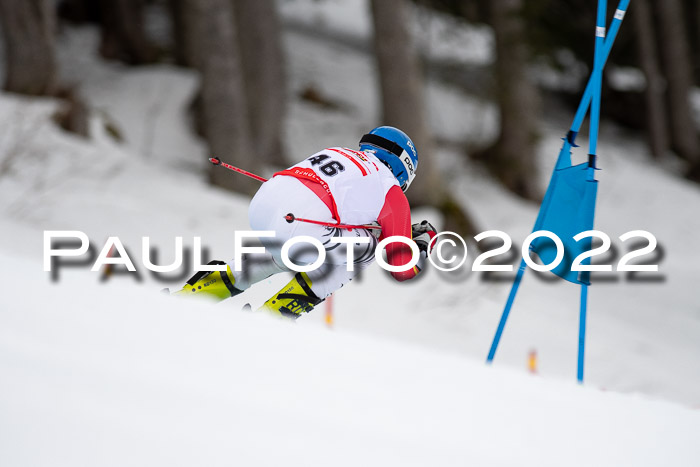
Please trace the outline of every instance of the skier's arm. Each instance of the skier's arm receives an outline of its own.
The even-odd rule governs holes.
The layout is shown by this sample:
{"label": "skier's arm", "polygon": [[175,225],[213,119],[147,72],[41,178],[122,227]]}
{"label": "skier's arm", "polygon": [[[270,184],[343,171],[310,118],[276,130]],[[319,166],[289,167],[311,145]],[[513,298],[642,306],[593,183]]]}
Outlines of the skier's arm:
{"label": "skier's arm", "polygon": [[[412,234],[410,206],[406,197],[399,186],[393,186],[388,192],[385,198],[385,202],[377,220],[382,228],[381,239],[393,236],[402,236],[410,239]],[[391,265],[403,265],[409,263],[412,257],[412,252],[410,246],[396,242],[388,244],[386,248],[387,262]],[[404,281],[415,277],[420,271],[415,267],[406,271],[400,272],[391,272],[392,276],[399,281]]]}

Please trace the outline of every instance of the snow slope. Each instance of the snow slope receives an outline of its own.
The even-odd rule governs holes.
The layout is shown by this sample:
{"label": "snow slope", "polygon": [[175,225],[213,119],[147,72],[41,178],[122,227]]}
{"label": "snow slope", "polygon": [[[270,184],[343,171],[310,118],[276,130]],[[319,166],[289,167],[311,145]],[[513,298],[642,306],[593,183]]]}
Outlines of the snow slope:
{"label": "snow slope", "polygon": [[[510,284],[487,281],[473,272],[447,277],[430,270],[414,283],[396,284],[376,266],[335,295],[335,333],[320,329],[322,308],[290,327],[239,313],[242,303],[262,304],[287,278],[278,276],[217,307],[163,301],[156,292],[164,285],[180,286],[185,276],[164,284],[142,271],[143,281],[116,275],[98,289],[99,274],[73,268],[63,270],[57,285],[40,269],[43,230],[84,230],[99,250],[108,236],[120,236],[138,264],[141,237],[148,235],[161,250],[163,264],[171,260],[176,235],[188,246],[199,235],[213,258],[230,259],[233,231],[248,228],[246,199],[207,186],[203,145],[191,135],[184,112],[197,85],[193,73],[168,66],[129,68],[95,59],[95,30],[71,29],[62,36],[59,51],[65,79],[75,82],[95,110],[90,141],[61,132],[50,120],[57,103],[0,94],[0,280],[13,292],[0,294],[0,465],[71,464],[179,463],[268,462],[281,458],[341,464],[399,459],[401,463],[466,463],[511,465],[521,458],[530,464],[693,465],[699,459],[690,435],[697,433],[697,412],[654,399],[668,399],[692,408],[700,407],[700,302],[696,290],[699,272],[700,189],[652,163],[642,143],[603,122],[600,145],[601,168],[596,226],[614,237],[640,227],[654,233],[665,250],[658,282],[634,283],[623,280],[594,284],[590,292],[586,389],[574,387],[578,317],[578,289],[563,283],[548,284],[527,273],[492,370],[482,366]],[[290,110],[286,128],[290,162],[328,145],[355,145],[359,135],[379,122],[372,58],[355,49],[322,43],[295,32],[287,32]],[[538,206],[513,198],[461,155],[442,147],[434,156],[481,228],[508,231],[516,244],[530,232]],[[428,94],[431,122],[441,140],[485,142],[494,137],[497,113],[490,103],[437,82],[429,82]],[[572,115],[552,115],[541,125],[540,180],[543,188]],[[347,107],[338,111],[321,109],[294,97],[309,83]],[[529,350],[538,350],[540,379],[523,375]],[[106,120],[120,129],[126,141],[116,143],[103,128]],[[431,211],[415,211],[414,221],[435,217]]]}
{"label": "snow slope", "polygon": [[[320,325],[298,326],[261,315],[231,312],[227,308],[177,300],[125,285],[102,287],[90,283],[83,271],[59,288],[42,279],[17,281],[13,294],[0,294],[0,464],[5,466],[240,465],[341,465],[619,466],[698,465],[700,447],[695,440],[700,429],[700,412],[671,403],[604,392],[485,366],[470,358],[346,332],[332,332]],[[40,264],[3,253],[3,284],[12,277],[35,277]]]}

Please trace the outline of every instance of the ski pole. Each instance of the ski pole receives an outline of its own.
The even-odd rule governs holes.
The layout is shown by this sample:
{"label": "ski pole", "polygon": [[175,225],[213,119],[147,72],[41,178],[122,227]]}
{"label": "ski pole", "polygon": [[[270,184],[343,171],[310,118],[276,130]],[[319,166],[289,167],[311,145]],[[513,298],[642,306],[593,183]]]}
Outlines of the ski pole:
{"label": "ski pole", "polygon": [[344,224],[319,221],[308,219],[296,217],[292,213],[288,213],[284,218],[289,223],[296,221],[304,222],[313,224],[350,230],[355,229],[377,229],[381,230],[381,226],[369,224],[355,225]]}
{"label": "ski pole", "polygon": [[264,183],[268,180],[263,177],[259,176],[252,173],[236,167],[226,163],[215,157],[212,157],[208,160],[214,165],[223,167],[232,171],[236,172],[254,179]]}
{"label": "ski pole", "polygon": [[[288,213],[284,218],[289,224],[296,221],[325,226],[351,230],[354,229],[377,229],[381,230],[381,226],[368,224],[366,225],[353,225],[337,223],[325,222],[302,218],[294,216],[292,213]],[[222,167],[249,177],[264,183],[268,180],[260,176],[226,163],[215,157],[212,157],[208,160],[214,165]]]}

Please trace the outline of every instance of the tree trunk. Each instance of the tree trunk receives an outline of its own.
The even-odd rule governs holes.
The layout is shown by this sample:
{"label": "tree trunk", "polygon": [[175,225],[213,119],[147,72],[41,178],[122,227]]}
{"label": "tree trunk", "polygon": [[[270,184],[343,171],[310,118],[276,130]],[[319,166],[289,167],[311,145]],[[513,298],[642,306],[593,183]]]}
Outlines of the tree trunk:
{"label": "tree trunk", "polygon": [[6,74],[4,87],[6,91],[30,95],[52,95],[56,90],[56,66],[54,54],[54,40],[53,36],[54,18],[53,2],[49,0],[0,0],[0,16],[6,53]]}
{"label": "tree trunk", "polygon": [[76,24],[81,24],[90,23],[99,24],[100,20],[100,11],[99,2],[92,0],[60,0],[57,4],[57,15],[60,20],[66,20],[71,23]]}
{"label": "tree trunk", "polygon": [[696,48],[696,60],[694,61],[696,69],[696,85],[700,86],[700,2],[695,2],[696,12],[695,18]]}
{"label": "tree trunk", "polygon": [[[254,172],[258,171],[259,165],[254,153],[248,121],[246,96],[244,90],[243,72],[240,64],[233,8],[230,0],[186,0],[188,9],[193,16],[193,31],[188,40],[192,41],[192,49],[197,55],[196,65],[201,75],[201,104],[199,113],[201,126],[211,154],[231,164]],[[209,179],[212,184],[241,193],[251,195],[259,188],[259,182],[212,165]]]}
{"label": "tree trunk", "polygon": [[649,143],[652,155],[656,158],[664,157],[669,148],[669,142],[664,99],[665,87],[665,81],[660,71],[657,57],[656,42],[656,33],[648,0],[636,0],[632,12],[635,29],[635,42],[640,66],[645,75],[647,84],[645,89],[646,121]]}
{"label": "tree trunk", "polygon": [[[695,86],[700,86],[700,2],[693,0],[690,3],[690,8],[694,10],[694,14],[691,23],[690,31],[694,31],[694,37],[689,40],[694,41],[691,48],[694,57],[693,61],[695,82]],[[686,1],[686,5],[688,5],[689,1]]]}
{"label": "tree trunk", "polygon": [[102,29],[102,36],[100,48],[100,52],[103,57],[122,61],[129,64],[139,65],[154,62],[156,55],[155,50],[147,39],[143,24],[144,0],[100,0],[100,13]]}
{"label": "tree trunk", "polygon": [[172,23],[173,53],[176,64],[180,66],[196,68],[196,54],[192,46],[195,41],[191,40],[195,25],[193,24],[194,14],[190,9],[192,1],[184,0],[169,0],[168,4],[169,6]]}
{"label": "tree trunk", "polygon": [[692,70],[690,66],[690,55],[684,23],[684,14],[679,0],[665,0],[655,2],[661,30],[659,37],[661,55],[668,86],[667,92],[670,116],[672,147],[680,156],[693,164],[700,163],[700,150],[697,133],[692,116],[689,102],[692,83]]}
{"label": "tree trunk", "polygon": [[423,81],[416,51],[413,46],[409,29],[409,20],[407,0],[372,0],[372,20],[374,27],[374,48],[377,64],[380,91],[382,102],[382,124],[397,127],[404,131],[413,141],[418,152],[418,169],[416,177],[406,194],[412,207],[428,205],[438,208],[445,218],[445,230],[450,230],[469,235],[476,233],[474,224],[465,210],[459,205],[441,179],[435,166],[433,146],[425,115],[425,105],[423,93]]}
{"label": "tree trunk", "polygon": [[537,170],[535,149],[538,115],[538,102],[537,89],[528,77],[527,69],[528,53],[525,27],[520,13],[523,6],[523,0],[492,0],[491,5],[491,20],[495,35],[496,53],[495,71],[497,84],[497,98],[500,110],[500,135],[495,145],[484,153],[484,161],[489,170],[512,192],[524,198],[534,200],[539,198],[540,194],[535,183]]}
{"label": "tree trunk", "polygon": [[245,87],[248,104],[248,116],[256,152],[264,163],[287,167],[282,144],[286,102],[286,86],[284,56],[280,34],[281,28],[275,0],[233,0],[243,67]]}
{"label": "tree trunk", "polygon": [[426,120],[421,70],[408,28],[409,19],[405,0],[373,0],[371,3],[374,28],[374,45],[377,62],[382,104],[382,124],[394,126],[404,131],[413,141],[419,153],[419,173],[407,194],[411,202],[432,204],[436,201],[434,188],[437,184],[438,178],[432,159],[432,145]]}
{"label": "tree trunk", "polygon": [[433,145],[426,120],[422,77],[417,55],[410,36],[408,8],[406,0],[371,0],[371,6],[374,29],[374,48],[377,61],[378,74],[382,104],[382,124],[394,126],[404,131],[414,141],[419,157],[417,176],[406,194],[412,206],[430,205],[439,208],[445,217],[446,229],[468,234],[475,233],[474,226],[468,215],[453,198],[435,168]]}

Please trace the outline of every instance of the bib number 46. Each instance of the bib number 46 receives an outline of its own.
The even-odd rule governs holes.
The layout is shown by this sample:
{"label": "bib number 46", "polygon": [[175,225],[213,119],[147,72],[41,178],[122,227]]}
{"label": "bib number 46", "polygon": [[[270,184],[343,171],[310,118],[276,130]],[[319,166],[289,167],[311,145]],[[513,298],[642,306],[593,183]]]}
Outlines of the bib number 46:
{"label": "bib number 46", "polygon": [[324,163],[326,159],[330,159],[330,156],[323,154],[322,155],[314,156],[308,159],[311,163],[312,166],[320,165],[319,170],[327,176],[332,177],[345,170],[345,167],[339,162],[331,159],[329,162]]}

